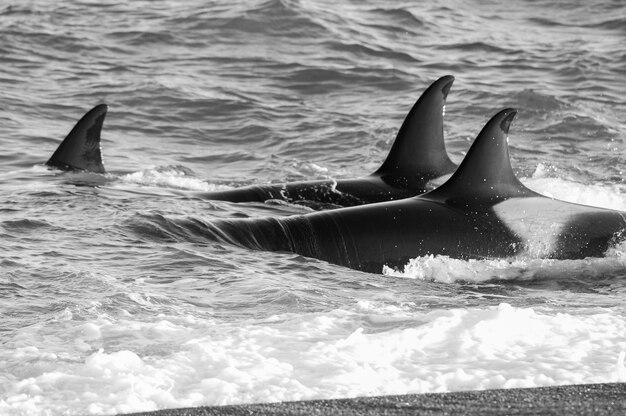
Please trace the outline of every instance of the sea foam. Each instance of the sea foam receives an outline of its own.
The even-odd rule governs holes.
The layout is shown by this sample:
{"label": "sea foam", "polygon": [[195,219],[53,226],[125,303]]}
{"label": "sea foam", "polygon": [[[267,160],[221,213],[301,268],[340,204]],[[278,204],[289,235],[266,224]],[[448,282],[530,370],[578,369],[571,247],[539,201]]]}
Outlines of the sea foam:
{"label": "sea foam", "polygon": [[[7,415],[82,414],[110,414],[178,407],[373,395],[433,392],[626,381],[625,354],[626,322],[619,312],[606,309],[590,309],[587,313],[575,315],[546,308],[518,308],[505,303],[493,307],[439,310],[424,312],[367,301],[359,301],[350,308],[320,313],[279,315],[257,322],[231,322],[200,320],[192,317],[162,316],[152,322],[136,322],[131,319],[105,319],[92,321],[81,342],[101,347],[85,354],[82,349],[57,346],[59,353],[32,346],[2,351],[3,373],[0,378],[3,388],[0,412]],[[144,348],[125,349],[125,338],[136,340],[142,337]],[[382,330],[375,323],[381,320],[388,323],[396,319],[398,324]],[[167,350],[158,346],[169,339]]]}

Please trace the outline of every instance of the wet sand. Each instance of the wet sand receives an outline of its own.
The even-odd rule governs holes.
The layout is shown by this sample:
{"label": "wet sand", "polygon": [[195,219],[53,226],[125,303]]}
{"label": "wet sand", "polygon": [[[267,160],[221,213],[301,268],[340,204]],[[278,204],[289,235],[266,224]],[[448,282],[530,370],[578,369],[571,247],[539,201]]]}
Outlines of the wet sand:
{"label": "wet sand", "polygon": [[534,388],[524,389],[507,389],[431,394],[385,396],[348,399],[301,401],[276,403],[171,409],[152,412],[134,413],[134,416],[151,416],[266,415],[284,416],[307,415],[462,415],[617,415],[621,416],[626,415],[626,383],[615,383]]}

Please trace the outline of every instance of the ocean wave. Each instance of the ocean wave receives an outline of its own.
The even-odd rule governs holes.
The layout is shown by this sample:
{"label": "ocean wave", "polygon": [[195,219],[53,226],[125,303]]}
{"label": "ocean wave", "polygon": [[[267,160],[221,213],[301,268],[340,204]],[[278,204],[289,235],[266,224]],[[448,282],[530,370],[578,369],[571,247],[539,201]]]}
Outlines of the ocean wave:
{"label": "ocean wave", "polygon": [[[6,387],[0,408],[4,412],[38,414],[46,412],[106,414],[156,410],[165,408],[375,395],[458,391],[470,389],[507,388],[625,381],[624,354],[620,347],[624,340],[624,322],[617,314],[608,310],[597,310],[584,314],[557,313],[553,308],[518,308],[502,302],[495,307],[458,309],[412,314],[387,308],[385,312],[367,307],[336,309],[327,314],[279,315],[263,322],[228,324],[213,319],[201,320],[188,315],[162,315],[147,322],[136,322],[132,316],[115,319],[104,317],[89,320],[49,341],[47,347],[21,346],[1,353],[5,368],[0,379]],[[396,323],[382,332],[361,327],[363,321],[375,321],[378,316],[389,321],[389,314],[396,318]],[[50,403],[44,411],[36,404],[47,395],[58,397],[72,396],[75,400]],[[145,344],[140,350],[123,349],[121,341]],[[18,373],[28,375],[20,384],[12,382]],[[42,331],[38,326],[27,331]],[[113,344],[115,348],[97,348]]]}
{"label": "ocean wave", "polygon": [[575,260],[532,259],[460,260],[441,255],[418,257],[409,261],[402,270],[397,270],[384,266],[383,273],[390,276],[401,277],[449,283],[458,282],[483,282],[506,281],[520,283],[526,281],[546,280],[555,284],[559,282],[576,282],[583,286],[593,285],[594,280],[600,277],[613,276],[617,278],[623,277],[626,269],[626,246],[622,245],[609,249],[606,258]]}

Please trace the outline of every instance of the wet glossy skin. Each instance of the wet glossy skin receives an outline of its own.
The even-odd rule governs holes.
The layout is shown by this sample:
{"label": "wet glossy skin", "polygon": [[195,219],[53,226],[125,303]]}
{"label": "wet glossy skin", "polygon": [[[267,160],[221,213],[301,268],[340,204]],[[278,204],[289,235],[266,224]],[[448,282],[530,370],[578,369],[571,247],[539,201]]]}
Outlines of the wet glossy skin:
{"label": "wet glossy skin", "polygon": [[609,246],[626,239],[626,213],[564,202],[544,197],[526,188],[514,176],[509,160],[506,134],[515,111],[505,110],[492,118],[480,134],[455,174],[443,185],[433,191],[418,197],[278,219],[273,218],[219,221],[209,225],[206,234],[216,239],[258,250],[287,251],[363,271],[379,273],[384,266],[401,267],[414,257],[429,255],[444,255],[459,259],[524,257],[533,258],[577,259],[603,256]]}

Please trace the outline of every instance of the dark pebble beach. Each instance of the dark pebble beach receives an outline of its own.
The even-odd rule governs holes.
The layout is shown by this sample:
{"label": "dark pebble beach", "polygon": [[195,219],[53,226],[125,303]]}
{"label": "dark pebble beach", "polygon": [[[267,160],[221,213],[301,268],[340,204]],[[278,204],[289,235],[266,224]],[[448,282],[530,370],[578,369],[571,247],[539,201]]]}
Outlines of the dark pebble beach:
{"label": "dark pebble beach", "polygon": [[480,415],[590,415],[598,416],[609,415],[626,415],[626,383],[613,383],[532,388],[506,389],[445,393],[365,397],[348,399],[303,401],[173,409],[132,414],[136,416],[215,416],[272,415],[276,416],[317,415]]}

